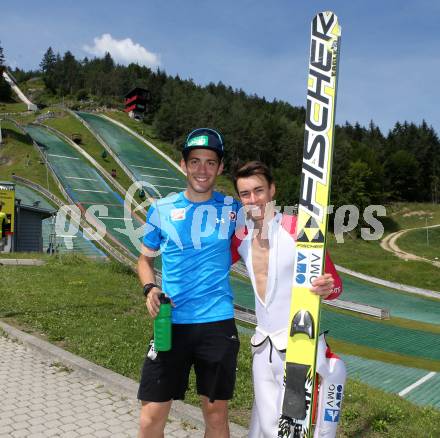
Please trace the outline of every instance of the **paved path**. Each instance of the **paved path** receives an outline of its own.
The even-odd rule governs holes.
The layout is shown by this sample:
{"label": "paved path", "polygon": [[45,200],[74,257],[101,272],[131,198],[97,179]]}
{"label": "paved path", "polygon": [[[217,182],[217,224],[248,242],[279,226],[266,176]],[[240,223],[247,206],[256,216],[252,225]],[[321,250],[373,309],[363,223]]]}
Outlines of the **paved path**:
{"label": "paved path", "polygon": [[406,229],[395,232],[390,234],[384,238],[381,242],[381,247],[386,250],[395,254],[396,256],[405,260],[414,260],[427,262],[437,267],[440,267],[440,261],[433,261],[429,259],[412,254],[404,251],[399,248],[396,242],[402,235],[410,231],[421,229],[431,228],[435,228],[440,227],[440,224],[425,227],[419,227]]}
{"label": "paved path", "polygon": [[[20,437],[33,438],[59,437],[68,438],[85,437],[89,438],[106,437],[113,438],[136,437],[138,421],[139,405],[134,396],[128,397],[126,391],[119,391],[117,386],[109,384],[108,371],[77,357],[77,360],[87,367],[81,369],[74,365],[72,369],[69,359],[61,361],[49,351],[43,352],[40,345],[48,343],[38,340],[37,349],[25,342],[18,341],[9,335],[5,337],[3,332],[0,337],[0,438],[16,438]],[[196,408],[176,402],[173,410],[165,430],[165,436],[175,438],[191,437],[196,438],[203,437],[203,428]],[[245,437],[246,431],[233,425],[233,437]],[[95,373],[90,374],[94,368],[104,370],[102,379]],[[132,384],[129,392],[131,393],[136,383],[131,380]],[[191,420],[191,413],[197,415]],[[30,335],[23,334],[27,340]]]}

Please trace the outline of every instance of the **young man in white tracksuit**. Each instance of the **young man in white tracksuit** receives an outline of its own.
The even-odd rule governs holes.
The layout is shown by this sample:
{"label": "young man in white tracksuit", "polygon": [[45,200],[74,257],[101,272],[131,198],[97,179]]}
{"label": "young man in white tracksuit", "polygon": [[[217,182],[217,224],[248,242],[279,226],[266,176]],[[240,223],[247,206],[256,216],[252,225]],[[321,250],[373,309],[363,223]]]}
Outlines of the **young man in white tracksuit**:
{"label": "young man in white tracksuit", "polygon": [[[255,305],[257,321],[256,331],[252,339],[253,361],[253,379],[255,396],[249,438],[272,438],[277,437],[284,391],[284,365],[287,340],[291,293],[294,274],[296,216],[278,213],[274,209],[273,198],[275,194],[275,187],[272,176],[267,166],[260,162],[254,161],[246,164],[237,171],[234,178],[235,187],[246,212],[246,224],[243,229],[237,230],[232,242],[232,257],[234,262],[241,258],[246,265],[255,293]],[[335,437],[346,375],[344,364],[340,358],[332,353],[321,334],[319,341],[317,360],[317,371],[321,379],[315,431],[315,438]],[[325,265],[325,273],[314,281],[311,291],[325,299],[333,299],[339,296],[342,290],[342,282],[327,254]]]}

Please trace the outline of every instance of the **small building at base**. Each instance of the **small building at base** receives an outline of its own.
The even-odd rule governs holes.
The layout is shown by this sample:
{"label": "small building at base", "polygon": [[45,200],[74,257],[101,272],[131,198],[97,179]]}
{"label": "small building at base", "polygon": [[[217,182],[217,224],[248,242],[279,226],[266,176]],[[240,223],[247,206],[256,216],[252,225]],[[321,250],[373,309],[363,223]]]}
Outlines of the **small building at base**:
{"label": "small building at base", "polygon": [[56,210],[50,210],[39,207],[35,205],[31,206],[21,204],[19,200],[17,200],[16,205],[16,229],[14,245],[14,252],[43,252],[43,244],[42,221],[56,214]]}

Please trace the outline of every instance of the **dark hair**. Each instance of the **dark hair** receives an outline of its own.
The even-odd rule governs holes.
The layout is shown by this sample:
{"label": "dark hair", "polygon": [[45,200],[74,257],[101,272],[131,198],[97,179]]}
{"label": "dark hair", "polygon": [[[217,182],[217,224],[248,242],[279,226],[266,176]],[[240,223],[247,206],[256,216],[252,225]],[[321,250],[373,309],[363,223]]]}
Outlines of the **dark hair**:
{"label": "dark hair", "polygon": [[247,178],[255,175],[259,175],[263,176],[266,180],[269,186],[273,183],[273,177],[269,167],[265,164],[259,161],[250,161],[242,165],[234,172],[233,179],[234,186],[237,193],[238,193],[237,184],[237,180],[241,178]]}

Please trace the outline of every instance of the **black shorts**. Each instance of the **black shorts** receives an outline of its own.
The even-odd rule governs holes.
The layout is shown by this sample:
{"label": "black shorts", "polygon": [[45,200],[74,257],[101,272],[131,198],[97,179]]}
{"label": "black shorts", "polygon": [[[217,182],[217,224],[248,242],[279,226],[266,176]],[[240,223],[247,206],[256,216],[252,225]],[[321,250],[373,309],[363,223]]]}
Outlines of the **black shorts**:
{"label": "black shorts", "polygon": [[173,324],[172,331],[172,349],[167,352],[158,352],[156,359],[152,360],[147,356],[144,362],[138,394],[138,399],[143,401],[162,402],[172,400],[183,399],[188,386],[189,373],[193,364],[196,376],[197,394],[207,396],[211,402],[215,400],[228,400],[232,398],[235,382],[239,341],[234,319],[229,319],[215,322],[192,324]]}

